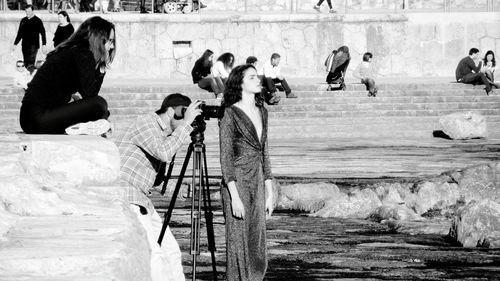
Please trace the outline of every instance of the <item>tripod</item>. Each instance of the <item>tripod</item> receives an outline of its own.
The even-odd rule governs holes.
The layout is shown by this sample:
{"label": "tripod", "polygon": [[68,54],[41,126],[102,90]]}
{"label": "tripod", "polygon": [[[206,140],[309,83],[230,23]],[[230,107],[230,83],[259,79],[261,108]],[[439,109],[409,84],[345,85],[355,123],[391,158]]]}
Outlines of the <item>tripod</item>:
{"label": "tripod", "polygon": [[[217,281],[217,276],[215,256],[215,241],[213,225],[213,216],[209,191],[208,175],[206,157],[206,149],[203,142],[204,138],[203,133],[205,121],[201,118],[194,122],[202,123],[202,129],[198,130],[195,125],[191,137],[192,142],[189,145],[170,203],[167,212],[164,217],[164,222],[157,242],[161,245],[165,232],[170,222],[172,213],[191,155],[193,156],[193,164],[191,194],[192,201],[191,208],[191,225],[190,248],[190,253],[192,256],[192,280],[194,281],[196,276],[196,256],[199,255],[201,218],[201,202],[203,194],[204,212],[207,232],[208,244],[208,248],[211,253],[211,257],[213,276],[213,280]],[[162,189],[164,195],[167,184],[172,172],[175,155],[170,164]],[[164,174],[165,166],[159,170]]]}

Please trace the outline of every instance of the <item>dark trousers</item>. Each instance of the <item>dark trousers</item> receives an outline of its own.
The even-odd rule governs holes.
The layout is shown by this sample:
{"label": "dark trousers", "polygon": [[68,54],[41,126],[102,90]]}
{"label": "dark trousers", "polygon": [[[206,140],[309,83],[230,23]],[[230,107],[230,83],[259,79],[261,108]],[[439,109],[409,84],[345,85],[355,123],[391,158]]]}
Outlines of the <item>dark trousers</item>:
{"label": "dark trousers", "polygon": [[199,81],[198,82],[198,86],[202,89],[206,90],[210,92],[214,92],[216,94],[220,94],[224,92],[225,88],[225,84],[223,80],[219,77],[206,77]]}
{"label": "dark trousers", "polygon": [[461,82],[467,84],[481,85],[482,84],[486,86],[486,90],[487,92],[491,91],[491,85],[486,76],[484,73],[478,72],[480,73],[470,73],[464,76],[459,82]]}
{"label": "dark trousers", "polygon": [[[331,0],[326,0],[329,7],[331,9],[333,8],[331,2]],[[322,5],[321,4],[325,1],[323,0],[319,0],[317,4],[318,7]]]}
{"label": "dark trousers", "polygon": [[375,83],[374,79],[370,78],[363,78],[362,80],[361,78],[361,83],[365,85],[367,90],[371,93],[374,93],[376,90]]}
{"label": "dark trousers", "polygon": [[30,73],[31,74],[35,70],[35,66],[36,56],[39,48],[34,45],[30,45],[28,46],[22,46],[22,49],[24,64],[26,68]]}
{"label": "dark trousers", "polygon": [[109,117],[109,113],[107,103],[105,99],[99,96],[82,99],[51,109],[47,109],[32,103],[23,103],[20,110],[20,125],[24,132],[30,134],[64,134],[66,128],[72,125],[84,122],[93,121],[100,119],[106,119]]}
{"label": "dark trousers", "polygon": [[291,90],[285,78],[284,78],[281,80],[277,78],[274,78],[264,77],[265,86],[270,93],[272,94],[276,92],[277,92],[276,84],[281,83],[281,85],[283,88],[286,94],[287,95],[291,93]]}

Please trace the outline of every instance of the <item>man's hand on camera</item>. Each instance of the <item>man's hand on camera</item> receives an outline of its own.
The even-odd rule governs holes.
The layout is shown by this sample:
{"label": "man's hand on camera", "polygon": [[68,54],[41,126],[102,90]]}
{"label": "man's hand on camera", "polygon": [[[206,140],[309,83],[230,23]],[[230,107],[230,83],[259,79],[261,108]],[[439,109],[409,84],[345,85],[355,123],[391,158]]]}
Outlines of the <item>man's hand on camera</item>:
{"label": "man's hand on camera", "polygon": [[186,109],[183,120],[187,122],[189,124],[191,124],[197,116],[201,114],[202,110],[200,108],[202,101],[198,100],[197,100],[193,102],[186,108]]}

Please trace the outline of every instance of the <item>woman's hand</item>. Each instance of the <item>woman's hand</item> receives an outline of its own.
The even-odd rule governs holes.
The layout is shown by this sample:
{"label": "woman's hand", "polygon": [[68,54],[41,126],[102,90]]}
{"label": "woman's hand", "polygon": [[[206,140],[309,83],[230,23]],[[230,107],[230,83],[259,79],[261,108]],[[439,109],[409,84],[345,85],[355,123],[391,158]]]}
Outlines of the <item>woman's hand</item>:
{"label": "woman's hand", "polygon": [[273,187],[272,189],[273,184],[271,179],[267,179],[266,181],[265,179],[266,194],[265,207],[265,211],[268,218],[272,215],[274,208]]}
{"label": "woman's hand", "polygon": [[274,209],[273,208],[273,197],[272,193],[268,195],[267,194],[266,203],[265,201],[265,206],[266,216],[269,218],[272,214]]}
{"label": "woman's hand", "polygon": [[232,212],[233,216],[237,218],[244,219],[245,217],[245,211],[244,206],[239,196],[237,194],[236,196],[232,196],[231,202],[232,208]]}

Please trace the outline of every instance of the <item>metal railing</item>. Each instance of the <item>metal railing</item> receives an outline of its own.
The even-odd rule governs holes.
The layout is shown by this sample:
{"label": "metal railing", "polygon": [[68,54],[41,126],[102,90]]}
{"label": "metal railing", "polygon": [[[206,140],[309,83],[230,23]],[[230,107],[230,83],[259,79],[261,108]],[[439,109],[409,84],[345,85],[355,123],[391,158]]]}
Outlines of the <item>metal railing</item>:
{"label": "metal railing", "polygon": [[[384,0],[378,1],[379,5],[367,6],[368,0],[343,0],[338,1],[332,0],[334,4],[334,9],[339,13],[347,14],[366,13],[423,12],[462,12],[466,11],[485,12],[493,12],[500,11],[500,0],[484,0],[480,1],[460,0],[443,0],[439,1],[419,0]],[[309,13],[316,12],[311,8],[316,2],[311,0],[288,0],[281,6],[273,10],[274,12],[291,13]],[[5,11],[22,9],[26,0],[0,0],[0,10]],[[264,12],[257,6],[253,6],[249,4],[249,0],[237,1],[241,7],[235,7],[234,12],[238,12],[239,8],[243,8],[243,13]],[[47,10],[55,11],[56,2],[62,2],[55,0],[50,0]],[[100,4],[102,13],[102,0],[97,0]],[[217,11],[216,9],[211,11]]]}

